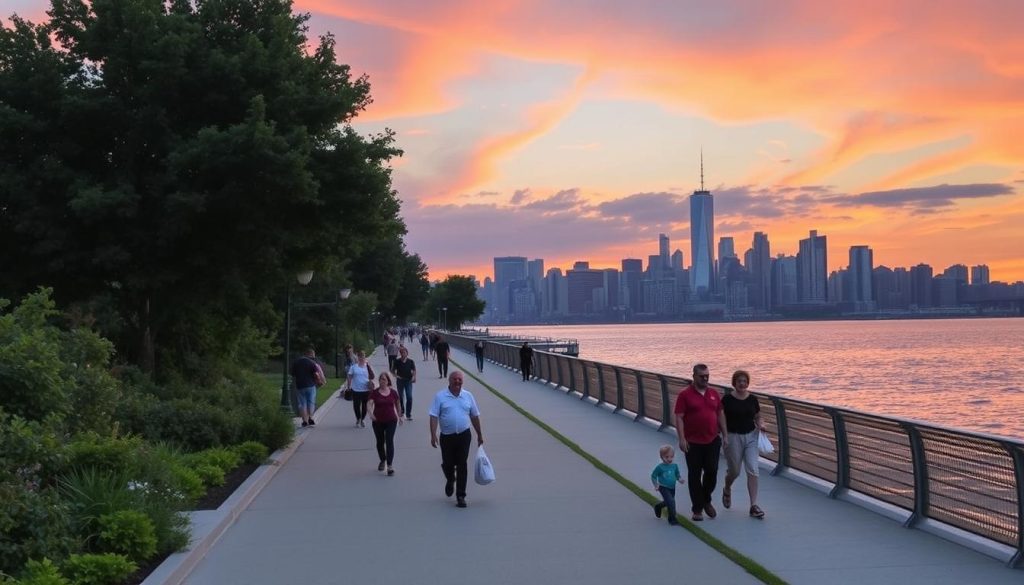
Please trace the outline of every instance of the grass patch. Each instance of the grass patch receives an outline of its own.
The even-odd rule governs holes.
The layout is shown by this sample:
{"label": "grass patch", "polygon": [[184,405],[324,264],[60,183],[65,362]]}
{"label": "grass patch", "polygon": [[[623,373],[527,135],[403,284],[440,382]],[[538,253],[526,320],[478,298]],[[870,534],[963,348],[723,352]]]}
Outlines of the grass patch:
{"label": "grass patch", "polygon": [[[515,402],[485,382],[475,374],[455,360],[450,361],[461,369],[497,397],[559,441],[627,489],[652,506],[661,500],[608,466],[552,427],[521,407]],[[734,549],[699,527],[686,517],[676,514],[681,527],[691,532],[699,539],[761,581],[770,585],[789,585],[785,581],[757,562]]]}

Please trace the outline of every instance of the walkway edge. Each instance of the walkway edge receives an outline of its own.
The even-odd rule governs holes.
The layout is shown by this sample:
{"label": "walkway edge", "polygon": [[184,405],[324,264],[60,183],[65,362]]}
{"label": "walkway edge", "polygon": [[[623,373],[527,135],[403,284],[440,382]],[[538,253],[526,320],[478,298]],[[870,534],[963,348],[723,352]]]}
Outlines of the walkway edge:
{"label": "walkway edge", "polygon": [[[188,511],[192,532],[189,549],[171,554],[140,585],[180,585],[189,575],[221,537],[235,522],[242,513],[304,442],[307,434],[314,429],[306,429],[298,431],[290,444],[270,455],[267,462],[255,470],[244,483],[214,511]],[[314,414],[314,420],[320,421],[335,406],[340,392],[335,391]]]}
{"label": "walkway edge", "polygon": [[[551,426],[544,422],[493,387],[457,361],[452,358],[451,362],[501,400],[556,439],[627,489],[652,506],[660,501],[656,497],[622,475]],[[729,546],[714,536],[698,527],[682,515],[676,515],[680,525],[710,547],[738,565],[757,579],[769,585],[789,585],[785,581],[757,562]]]}

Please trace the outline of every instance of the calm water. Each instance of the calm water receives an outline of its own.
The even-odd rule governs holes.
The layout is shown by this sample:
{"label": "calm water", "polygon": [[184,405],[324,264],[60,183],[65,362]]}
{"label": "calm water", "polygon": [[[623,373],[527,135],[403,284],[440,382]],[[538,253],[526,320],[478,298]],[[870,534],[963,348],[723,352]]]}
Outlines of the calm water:
{"label": "calm water", "polygon": [[688,377],[695,362],[709,364],[713,382],[728,384],[733,370],[746,369],[752,374],[752,389],[875,413],[895,415],[1020,439],[1024,439],[1024,319],[955,319],[949,320],[792,322],[746,323],[491,327],[491,332],[514,332],[526,335],[579,339],[582,358]]}

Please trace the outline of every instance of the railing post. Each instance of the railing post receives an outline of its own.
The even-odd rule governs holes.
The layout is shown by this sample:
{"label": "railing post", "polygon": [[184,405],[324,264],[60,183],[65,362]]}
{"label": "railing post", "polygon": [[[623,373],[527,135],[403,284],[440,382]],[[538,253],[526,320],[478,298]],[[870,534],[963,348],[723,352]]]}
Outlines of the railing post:
{"label": "railing post", "polygon": [[1024,564],[1024,450],[1012,444],[1005,443],[1004,448],[1009,452],[1013,459],[1014,463],[1014,471],[1016,487],[1017,507],[1017,548],[1016,552],[1007,564],[1011,568],[1016,569]]}
{"label": "railing post", "polygon": [[581,400],[584,400],[590,396],[590,377],[588,372],[588,368],[585,362],[580,362],[583,375],[583,389],[581,395]]}
{"label": "railing post", "polygon": [[912,514],[904,523],[904,527],[911,528],[929,515],[929,499],[930,491],[927,460],[923,439],[918,428],[910,422],[900,422],[901,427],[905,429],[908,435],[914,474],[914,508]]}
{"label": "railing post", "polygon": [[[645,415],[646,408],[645,407],[644,386],[643,379],[639,372],[632,370],[634,376],[636,380],[637,390],[637,414],[634,421],[640,421]],[[620,391],[621,389],[621,382],[620,384]]]}
{"label": "railing post", "polygon": [[790,444],[788,424],[785,407],[781,400],[777,397],[772,396],[770,399],[774,406],[776,411],[776,417],[778,432],[778,461],[776,467],[771,471],[771,475],[778,475],[787,469],[790,463]]}
{"label": "railing post", "polygon": [[[616,379],[616,407],[614,412],[618,412],[622,410],[624,406],[623,390],[621,380],[621,373],[618,367],[612,366],[613,371]],[[603,382],[603,375],[602,380]]]}
{"label": "railing post", "polygon": [[[572,362],[569,362],[567,357],[566,363],[568,368],[570,385],[567,388],[567,394],[571,395],[575,390],[575,376],[574,369],[572,366]],[[577,359],[577,357],[572,359]]]}
{"label": "railing post", "polygon": [[834,431],[837,462],[836,477],[836,481],[835,485],[829,494],[829,498],[835,498],[849,489],[849,481],[850,466],[849,449],[845,426],[845,420],[841,411],[830,408],[824,409],[832,418]]}
{"label": "railing post", "polygon": [[674,423],[672,416],[673,409],[670,408],[669,387],[668,381],[664,375],[658,375],[660,382],[662,403],[661,424],[659,431],[663,430]]}

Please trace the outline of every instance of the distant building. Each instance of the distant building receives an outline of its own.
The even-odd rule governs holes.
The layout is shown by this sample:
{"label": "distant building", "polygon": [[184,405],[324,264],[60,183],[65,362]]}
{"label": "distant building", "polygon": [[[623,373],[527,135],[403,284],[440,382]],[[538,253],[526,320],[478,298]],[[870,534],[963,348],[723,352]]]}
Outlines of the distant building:
{"label": "distant building", "polygon": [[952,279],[964,285],[968,284],[968,266],[961,264],[956,264],[946,268],[943,272],[942,276]]}
{"label": "distant building", "polygon": [[798,303],[797,262],[797,257],[780,254],[771,262],[771,277],[772,297],[776,305],[790,305]]}
{"label": "distant building", "polygon": [[691,251],[691,267],[690,274],[692,294],[703,300],[708,299],[713,291],[714,281],[714,220],[713,197],[711,193],[703,190],[699,190],[690,195]]}
{"label": "distant building", "polygon": [[943,275],[932,279],[932,306],[945,308],[958,306],[958,290],[959,282],[956,278]]}
{"label": "distant building", "polygon": [[676,249],[671,256],[671,260],[670,267],[672,271],[684,270],[684,254],[680,249]]}
{"label": "distant building", "polygon": [[800,240],[797,261],[798,301],[806,304],[824,303],[828,301],[827,282],[828,276],[827,265],[827,237],[818,235],[817,230],[811,230],[808,238]]}
{"label": "distant building", "polygon": [[762,312],[772,312],[771,264],[772,260],[769,241],[767,234],[760,232],[755,232],[753,238],[750,259],[746,266],[750,276],[751,284],[751,291],[750,304],[756,310]]}
{"label": "distant building", "polygon": [[863,245],[859,245],[850,247],[849,256],[849,261],[845,300],[853,305],[852,310],[858,312],[869,312],[875,310],[873,252],[870,247]]}
{"label": "distant building", "polygon": [[976,265],[971,268],[971,278],[970,283],[973,285],[986,285],[990,283],[990,276],[989,267],[986,265]]}
{"label": "distant building", "polygon": [[658,268],[662,270],[666,270],[670,268],[670,238],[665,234],[659,234],[659,264]]}
{"label": "distant building", "polygon": [[510,293],[510,286],[512,282],[526,279],[528,274],[527,257],[495,257],[493,261],[494,267],[494,284],[493,299],[495,303],[494,319],[498,322],[504,322],[509,320],[512,308]]}
{"label": "distant building", "polygon": [[603,288],[604,282],[604,271],[589,269],[589,262],[576,262],[571,270],[567,271],[566,275],[568,292],[567,306],[569,315],[587,315],[595,313],[595,308],[593,300],[594,290]]}
{"label": "distant building", "polygon": [[927,308],[932,306],[932,288],[933,270],[931,266],[923,263],[910,268],[910,303],[920,308]]}
{"label": "distant building", "polygon": [[623,304],[632,312],[643,312],[643,300],[641,283],[643,278],[643,272],[642,261],[639,259],[623,259],[621,262],[621,284],[623,300]]}
{"label": "distant building", "polygon": [[553,268],[548,270],[545,278],[543,300],[544,298],[544,306],[542,310],[544,317],[549,319],[562,317],[566,315],[568,311],[568,294],[567,281],[560,268]]}

